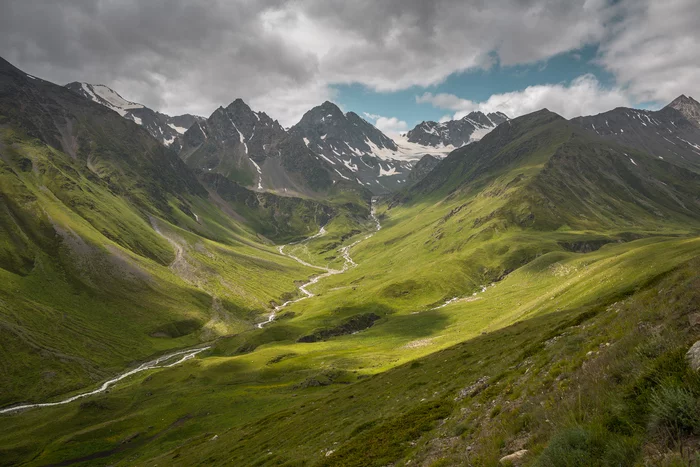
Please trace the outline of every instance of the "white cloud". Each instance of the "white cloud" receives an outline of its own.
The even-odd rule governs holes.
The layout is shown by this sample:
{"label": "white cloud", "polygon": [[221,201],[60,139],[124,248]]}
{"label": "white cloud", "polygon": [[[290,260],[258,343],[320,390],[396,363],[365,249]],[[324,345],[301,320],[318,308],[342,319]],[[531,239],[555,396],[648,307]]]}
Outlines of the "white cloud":
{"label": "white cloud", "polygon": [[639,101],[658,101],[664,103],[670,101],[681,94],[700,96],[700,26],[700,5],[697,0],[622,0],[619,6],[622,20],[612,27],[610,37],[601,46],[601,54],[600,63],[612,73],[621,85],[628,87],[630,93]]}
{"label": "white cloud", "polygon": [[546,108],[567,118],[598,113],[620,106],[630,106],[630,100],[626,93],[620,88],[606,88],[590,73],[577,78],[568,84],[551,84],[530,86],[523,90],[493,95],[487,100],[482,102],[476,102],[460,98],[451,94],[436,94],[426,93],[416,98],[417,103],[429,103],[439,108],[455,111],[453,118],[458,120],[473,111],[492,112],[500,111],[512,118]]}
{"label": "white cloud", "polygon": [[173,0],[136,1],[64,0],[56,3],[39,0],[5,0],[0,18],[0,54],[31,73],[59,83],[77,80],[108,84],[127,98],[172,114],[188,112],[206,115],[240,97],[289,126],[312,105],[332,95],[333,84],[359,83],[375,91],[390,91],[439,84],[454,72],[490,67],[496,58],[504,65],[536,62],[599,40],[611,13],[606,0],[569,1],[473,0],[383,0],[267,0],[256,2],[245,0],[213,0],[202,3]]}
{"label": "white cloud", "polygon": [[[667,101],[682,93],[700,96],[700,9],[696,0],[467,0],[260,0],[212,0],[200,3],[183,0],[138,1],[64,0],[55,3],[42,0],[4,0],[0,17],[0,54],[28,72],[59,83],[77,80],[108,84],[127,98],[172,114],[187,112],[205,115],[239,97],[290,126],[307,108],[333,97],[333,85],[357,83],[380,92],[438,85],[453,73],[488,68],[498,61],[501,66],[540,63],[554,56],[590,44],[600,44],[599,63],[616,77],[619,85],[635,99]],[[565,114],[604,109],[584,96],[599,96],[603,103],[626,101],[619,91],[601,89],[589,82],[534,87],[509,95],[512,103],[500,102],[503,107],[517,113],[531,108],[529,102],[540,102]],[[435,104],[455,112],[471,107],[469,103]],[[579,92],[571,103],[563,102],[560,91]]]}
{"label": "white cloud", "polygon": [[381,115],[374,114],[366,112],[363,112],[363,115],[369,119],[375,121],[381,117]]}
{"label": "white cloud", "polygon": [[395,136],[407,131],[409,129],[407,122],[394,117],[386,117],[378,115],[364,113],[365,116],[375,121],[374,125],[381,131],[391,137]]}

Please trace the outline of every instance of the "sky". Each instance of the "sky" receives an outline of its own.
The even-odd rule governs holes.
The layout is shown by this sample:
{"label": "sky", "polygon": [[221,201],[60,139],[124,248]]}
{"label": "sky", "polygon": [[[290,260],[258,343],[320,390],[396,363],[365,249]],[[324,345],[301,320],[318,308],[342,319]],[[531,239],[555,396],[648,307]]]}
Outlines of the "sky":
{"label": "sky", "polygon": [[0,0],[0,55],[24,71],[59,84],[77,81],[108,85],[124,97],[170,115],[189,113],[205,116],[241,97],[255,110],[264,111],[287,127],[295,124],[306,111],[328,99],[359,114],[390,135],[406,131],[422,121],[458,119],[472,111],[501,111],[513,118],[545,107],[567,118],[598,113],[620,106],[657,109],[682,94],[700,97],[700,9],[697,0],[201,0],[197,2],[181,0]]}

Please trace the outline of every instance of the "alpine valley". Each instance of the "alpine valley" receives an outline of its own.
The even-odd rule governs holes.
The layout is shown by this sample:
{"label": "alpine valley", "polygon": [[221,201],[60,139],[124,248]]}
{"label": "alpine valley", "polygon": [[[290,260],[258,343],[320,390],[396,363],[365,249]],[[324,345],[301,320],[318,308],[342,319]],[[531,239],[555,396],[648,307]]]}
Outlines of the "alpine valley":
{"label": "alpine valley", "polygon": [[700,126],[700,104],[685,94],[658,111],[616,108],[600,114],[567,119],[544,108],[522,116],[476,111],[452,121],[424,121],[403,135],[391,137],[354,112],[327,101],[311,109],[291,128],[234,96],[207,116],[169,116],[128,100],[107,86],[80,82],[61,86],[28,74],[0,58],[0,466],[159,466],[225,465],[244,466],[589,466],[697,465],[700,448]]}

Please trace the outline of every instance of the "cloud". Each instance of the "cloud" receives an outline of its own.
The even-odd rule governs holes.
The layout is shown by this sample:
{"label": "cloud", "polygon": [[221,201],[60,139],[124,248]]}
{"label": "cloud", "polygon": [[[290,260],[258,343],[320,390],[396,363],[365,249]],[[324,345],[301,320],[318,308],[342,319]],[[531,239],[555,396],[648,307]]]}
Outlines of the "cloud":
{"label": "cloud", "polygon": [[375,127],[384,133],[390,136],[395,136],[404,132],[408,131],[408,123],[395,117],[385,117],[380,115],[363,112],[363,115],[374,122]]}
{"label": "cloud", "polygon": [[376,91],[390,91],[439,84],[455,72],[489,67],[498,59],[503,66],[536,62],[602,39],[613,11],[606,0],[571,2],[567,0],[439,0],[428,2],[421,0],[292,0],[208,0],[200,3],[183,0],[63,0],[57,3],[40,0],[4,0],[0,20],[0,55],[28,72],[62,84],[76,80],[110,85],[127,98],[172,114],[187,112],[205,115],[239,96],[289,126],[310,107],[332,96],[334,84],[358,83]]}
{"label": "cloud", "polygon": [[[308,109],[334,96],[335,84],[360,84],[373,91],[384,92],[439,85],[450,75],[460,72],[533,63],[545,66],[548,58],[589,45],[598,45],[598,64],[608,70],[635,101],[668,101],[682,93],[700,95],[700,11],[695,0],[586,0],[575,2],[568,0],[352,0],[207,0],[201,3],[182,0],[66,0],[49,2],[42,0],[3,0],[0,18],[0,55],[28,72],[59,83],[78,80],[110,85],[127,98],[171,114],[188,112],[205,115],[239,97],[290,126]],[[499,103],[515,113],[530,108],[528,102],[541,101],[565,114],[588,109],[603,110],[584,95],[602,96],[608,103],[625,101],[616,90],[608,92],[586,79],[582,83],[533,87],[510,95],[512,104]],[[571,104],[564,103],[558,91],[581,91]],[[462,103],[457,109],[437,104],[456,112],[469,105]]]}
{"label": "cloud", "polygon": [[451,94],[436,94],[426,93],[415,98],[418,103],[429,103],[438,108],[455,111],[453,119],[460,119],[472,111],[493,112],[500,111],[512,118],[546,108],[567,118],[598,113],[620,106],[628,106],[632,103],[625,91],[619,88],[605,88],[593,74],[586,74],[575,79],[567,84],[552,84],[531,86],[519,91],[492,95],[487,101],[477,102],[460,98]]}
{"label": "cloud", "polygon": [[621,20],[611,27],[610,36],[600,47],[600,64],[612,73],[621,85],[628,87],[630,93],[639,101],[655,101],[666,103],[683,93],[700,96],[700,40],[700,6],[696,0],[666,0],[662,2],[651,0],[622,0],[619,5]]}
{"label": "cloud", "polygon": [[391,135],[395,135],[404,132],[408,130],[408,125],[406,121],[400,120],[394,117],[379,117],[376,121],[375,126],[381,131],[386,134]]}

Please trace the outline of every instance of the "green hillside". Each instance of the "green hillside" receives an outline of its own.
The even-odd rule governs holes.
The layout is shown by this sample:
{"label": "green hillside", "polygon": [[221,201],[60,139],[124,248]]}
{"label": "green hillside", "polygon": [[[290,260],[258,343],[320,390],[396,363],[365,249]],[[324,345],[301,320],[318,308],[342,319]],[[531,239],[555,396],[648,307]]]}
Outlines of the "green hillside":
{"label": "green hillside", "polygon": [[[316,232],[322,223],[346,209],[329,207],[312,201],[268,195],[264,205],[241,206],[210,194],[176,155],[155,141],[145,130],[117,114],[51,83],[31,79],[4,61],[0,75],[0,249],[0,354],[3,360],[0,381],[0,406],[19,401],[36,401],[94,384],[138,361],[173,348],[180,348],[250,329],[270,313],[273,304],[298,295],[294,282],[314,272],[279,254],[268,238],[294,239]],[[273,220],[278,229],[269,228]]]}
{"label": "green hillside", "polygon": [[[217,174],[197,177],[168,150],[134,164],[117,156],[109,143],[97,144],[95,160],[67,153],[64,146],[2,107],[2,226],[0,258],[1,406],[23,401],[58,401],[163,351],[209,341],[213,348],[180,365],[134,374],[105,392],[69,404],[0,414],[0,465],[173,465],[398,466],[499,465],[499,458],[526,448],[525,465],[691,465],[700,431],[700,377],[691,371],[683,355],[699,336],[688,320],[699,312],[700,178],[696,173],[600,138],[545,110],[506,122],[477,142],[453,152],[417,184],[374,205],[381,229],[369,218],[362,192],[339,191],[330,203],[252,192]],[[303,297],[278,310],[274,322],[257,327],[274,304]],[[109,166],[109,181],[90,169],[95,163]],[[149,144],[151,137],[135,127],[135,138]],[[119,116],[106,113],[103,131]],[[314,284],[307,279],[324,272],[328,276]],[[148,182],[156,169],[163,183]]]}

